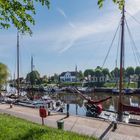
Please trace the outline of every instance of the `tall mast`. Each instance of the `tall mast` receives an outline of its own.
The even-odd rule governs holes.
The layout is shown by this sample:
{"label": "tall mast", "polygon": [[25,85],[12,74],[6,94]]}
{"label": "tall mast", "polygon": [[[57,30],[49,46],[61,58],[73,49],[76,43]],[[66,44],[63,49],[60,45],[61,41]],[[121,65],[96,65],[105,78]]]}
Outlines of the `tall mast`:
{"label": "tall mast", "polygon": [[123,72],[124,68],[123,70],[124,66],[124,27],[125,13],[125,9],[123,5],[122,13],[121,26],[121,41],[120,56],[120,78],[119,89],[119,93],[118,108],[118,121],[122,121],[123,117],[123,113],[122,102],[122,96],[123,92],[122,94],[123,82]]}
{"label": "tall mast", "polygon": [[75,67],[76,78],[76,82],[77,82],[77,78],[78,74],[77,76],[78,73],[77,68],[77,64]]}
{"label": "tall mast", "polygon": [[31,56],[31,73],[33,70],[34,65],[33,62],[33,56]]}
{"label": "tall mast", "polygon": [[19,97],[19,86],[20,82],[19,75],[19,32],[17,32],[17,92]]}

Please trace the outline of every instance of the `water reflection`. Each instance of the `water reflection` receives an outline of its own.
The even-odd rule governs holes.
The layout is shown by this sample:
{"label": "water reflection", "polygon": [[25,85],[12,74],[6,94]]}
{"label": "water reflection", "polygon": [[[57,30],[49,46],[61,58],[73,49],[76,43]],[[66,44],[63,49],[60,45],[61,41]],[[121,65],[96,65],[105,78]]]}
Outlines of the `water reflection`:
{"label": "water reflection", "polygon": [[[58,97],[60,99],[66,103],[70,103],[70,113],[73,114],[84,115],[86,114],[86,110],[84,105],[84,101],[78,94],[68,93],[62,93],[64,94],[59,94]],[[85,95],[90,97],[92,97],[90,98],[96,101],[107,98],[107,97],[112,96],[112,99],[106,101],[102,103],[103,107],[104,110],[108,110],[117,111],[118,104],[118,100],[119,96],[117,95],[110,94],[106,93],[94,93],[90,94]],[[140,95],[124,95],[123,99],[123,103],[128,105],[135,106],[139,106],[140,108]],[[78,109],[75,108],[77,108],[76,105],[78,105]],[[79,111],[76,111],[77,110]]]}
{"label": "water reflection", "polygon": [[[70,109],[69,107],[70,113],[70,114],[79,115],[86,115],[86,109],[84,105],[84,101],[82,97],[75,93],[64,93],[52,94],[44,93],[50,96],[53,99],[59,99],[65,103],[68,104],[70,104]],[[103,107],[103,109],[108,110],[110,110],[117,111],[118,101],[118,95],[109,94],[105,93],[93,93],[91,94],[87,94],[84,96],[88,96],[92,99],[96,101],[107,98],[107,97],[112,96],[112,99],[106,101],[102,103]],[[139,106],[140,108],[140,95],[124,95],[123,99],[123,103],[128,104],[126,105]],[[29,97],[31,99],[39,98],[45,94],[43,93],[39,92],[29,92],[27,93],[27,97]],[[63,111],[66,112],[66,109]]]}

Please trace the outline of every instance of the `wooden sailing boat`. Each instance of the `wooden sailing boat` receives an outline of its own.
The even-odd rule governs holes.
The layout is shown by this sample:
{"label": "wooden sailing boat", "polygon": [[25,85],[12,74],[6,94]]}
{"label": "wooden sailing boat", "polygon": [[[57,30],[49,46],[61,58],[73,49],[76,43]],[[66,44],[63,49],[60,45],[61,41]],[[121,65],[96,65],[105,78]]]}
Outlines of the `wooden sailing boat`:
{"label": "wooden sailing boat", "polygon": [[123,76],[124,60],[124,52],[125,48],[124,39],[124,30],[125,26],[123,25],[125,25],[124,20],[125,22],[125,8],[123,5],[122,11],[121,26],[121,41],[120,56],[120,76],[119,89],[119,93],[118,108],[118,121],[122,121],[123,119],[123,115],[124,111],[126,111],[130,113],[133,113],[140,114],[140,108],[138,107],[129,106],[124,104],[123,103]]}
{"label": "wooden sailing boat", "polygon": [[16,52],[17,59],[16,57],[17,61],[17,77],[15,80],[15,72],[14,74],[14,78],[13,83],[10,83],[10,87],[14,88],[16,90],[12,92],[8,97],[16,99],[17,98],[19,98],[20,94],[20,84],[19,71],[19,32],[17,32],[17,44],[16,45],[17,49],[16,47],[17,54]]}
{"label": "wooden sailing boat", "polygon": [[[126,122],[130,122],[129,118],[129,114],[128,113],[130,113],[140,114],[140,108],[138,107],[130,106],[123,103],[123,99],[124,95],[123,91],[123,77],[124,61],[124,51],[125,47],[124,40],[124,36],[125,20],[125,9],[123,5],[122,11],[121,26],[121,37],[120,54],[120,70],[119,87],[119,95],[118,104],[118,108],[117,112],[113,112],[109,113],[111,117],[110,117],[111,119],[107,118],[112,121],[113,118],[113,120],[122,122],[122,121]],[[87,111],[89,111],[92,116],[95,117],[104,118],[105,120],[105,114],[107,114],[107,112],[104,113],[102,110],[102,108],[101,103],[111,98],[112,97],[109,97],[105,99],[98,101],[91,100],[91,99],[84,96],[81,92],[76,89],[75,88],[73,92],[77,92],[82,97],[86,100],[87,100]],[[127,113],[124,112],[129,112]],[[102,114],[104,115],[101,115]]]}

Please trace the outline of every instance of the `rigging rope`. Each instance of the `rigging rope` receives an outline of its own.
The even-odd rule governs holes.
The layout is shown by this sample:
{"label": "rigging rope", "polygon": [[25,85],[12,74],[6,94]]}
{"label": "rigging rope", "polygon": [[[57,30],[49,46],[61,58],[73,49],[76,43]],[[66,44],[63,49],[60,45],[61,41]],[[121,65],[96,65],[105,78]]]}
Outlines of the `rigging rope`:
{"label": "rigging rope", "polygon": [[113,45],[115,39],[120,26],[120,21],[119,24],[115,33],[112,41],[110,45],[109,49],[105,58],[103,62],[102,67],[103,68],[105,64],[111,49]]}
{"label": "rigging rope", "polygon": [[117,62],[119,54],[120,42],[121,38],[120,40],[121,36],[121,30],[119,31],[118,44],[116,57],[116,68],[117,66]]}
{"label": "rigging rope", "polygon": [[[126,20],[125,19],[127,29],[131,40],[131,44],[132,43],[135,55],[133,56],[137,56],[134,58],[137,58],[139,65],[140,63],[140,55],[135,43],[134,39],[133,38],[128,25]],[[136,62],[137,62],[137,61],[136,60]]]}
{"label": "rigging rope", "polygon": [[139,25],[140,23],[140,21],[138,20],[128,12],[126,10],[126,12],[134,21],[135,19],[135,23],[136,21]]}

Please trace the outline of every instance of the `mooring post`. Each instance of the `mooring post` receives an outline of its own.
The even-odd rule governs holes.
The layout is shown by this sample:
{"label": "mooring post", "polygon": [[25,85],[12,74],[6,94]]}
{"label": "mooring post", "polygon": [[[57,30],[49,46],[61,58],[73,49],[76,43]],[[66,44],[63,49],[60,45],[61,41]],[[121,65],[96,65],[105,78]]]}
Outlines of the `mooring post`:
{"label": "mooring post", "polygon": [[111,131],[115,131],[117,128],[117,121],[113,121],[112,124],[113,122],[113,130]]}
{"label": "mooring post", "polygon": [[67,104],[67,117],[69,117],[69,104]]}

